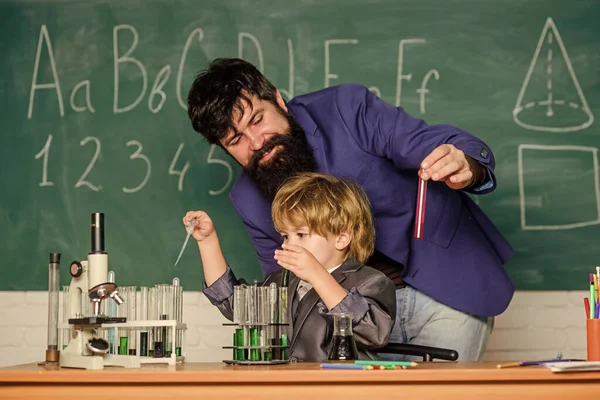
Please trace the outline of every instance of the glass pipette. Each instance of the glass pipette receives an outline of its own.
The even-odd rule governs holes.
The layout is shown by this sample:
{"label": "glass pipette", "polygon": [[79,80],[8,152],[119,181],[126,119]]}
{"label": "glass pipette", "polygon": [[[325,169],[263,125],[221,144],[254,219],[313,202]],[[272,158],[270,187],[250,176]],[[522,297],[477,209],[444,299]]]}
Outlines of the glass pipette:
{"label": "glass pipette", "polygon": [[188,242],[190,236],[193,232],[197,222],[197,220],[192,220],[188,225],[186,228],[187,234],[187,235],[184,242],[176,261],[174,265],[174,267],[176,267],[181,258],[184,251]]}

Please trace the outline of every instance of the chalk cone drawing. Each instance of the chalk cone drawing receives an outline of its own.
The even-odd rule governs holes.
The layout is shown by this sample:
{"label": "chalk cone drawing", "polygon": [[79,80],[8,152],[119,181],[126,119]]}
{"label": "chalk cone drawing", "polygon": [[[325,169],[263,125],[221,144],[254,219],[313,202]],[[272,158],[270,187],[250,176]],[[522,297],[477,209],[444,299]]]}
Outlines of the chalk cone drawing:
{"label": "chalk cone drawing", "polygon": [[513,113],[514,122],[527,129],[540,131],[555,132],[572,132],[587,128],[593,123],[594,119],[581,88],[563,42],[554,21],[549,16],[544,26],[532,60],[519,94]]}

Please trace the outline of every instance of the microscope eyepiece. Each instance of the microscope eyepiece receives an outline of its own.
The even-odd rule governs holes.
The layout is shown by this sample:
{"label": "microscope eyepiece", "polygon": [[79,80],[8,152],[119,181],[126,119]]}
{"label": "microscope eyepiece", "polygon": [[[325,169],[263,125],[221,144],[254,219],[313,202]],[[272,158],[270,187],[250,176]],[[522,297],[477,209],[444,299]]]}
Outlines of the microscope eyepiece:
{"label": "microscope eyepiece", "polygon": [[91,253],[94,254],[102,253],[106,253],[105,249],[104,234],[104,213],[91,213]]}

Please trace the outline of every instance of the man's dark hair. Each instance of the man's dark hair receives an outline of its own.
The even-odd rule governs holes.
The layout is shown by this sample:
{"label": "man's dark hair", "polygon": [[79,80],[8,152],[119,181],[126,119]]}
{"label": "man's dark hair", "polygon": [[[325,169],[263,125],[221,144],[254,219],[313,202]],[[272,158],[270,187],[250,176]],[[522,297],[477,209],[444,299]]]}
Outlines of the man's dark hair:
{"label": "man's dark hair", "polygon": [[195,77],[188,94],[188,113],[193,129],[204,136],[209,143],[221,145],[219,140],[225,137],[228,131],[234,128],[232,117],[234,111],[243,112],[242,100],[251,104],[248,96],[253,95],[262,100],[269,101],[277,106],[276,88],[255,66],[244,60],[237,58],[218,58],[211,62],[209,66]]}

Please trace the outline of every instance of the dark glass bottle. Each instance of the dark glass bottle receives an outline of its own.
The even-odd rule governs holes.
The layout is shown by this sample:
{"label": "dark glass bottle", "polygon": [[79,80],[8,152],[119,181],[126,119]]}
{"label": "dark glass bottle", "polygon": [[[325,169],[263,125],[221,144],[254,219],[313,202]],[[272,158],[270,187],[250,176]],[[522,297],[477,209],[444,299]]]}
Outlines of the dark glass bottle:
{"label": "dark glass bottle", "polygon": [[352,313],[336,313],[333,315],[334,319],[334,331],[328,357],[329,360],[334,361],[352,361],[358,359],[358,352],[352,331]]}

